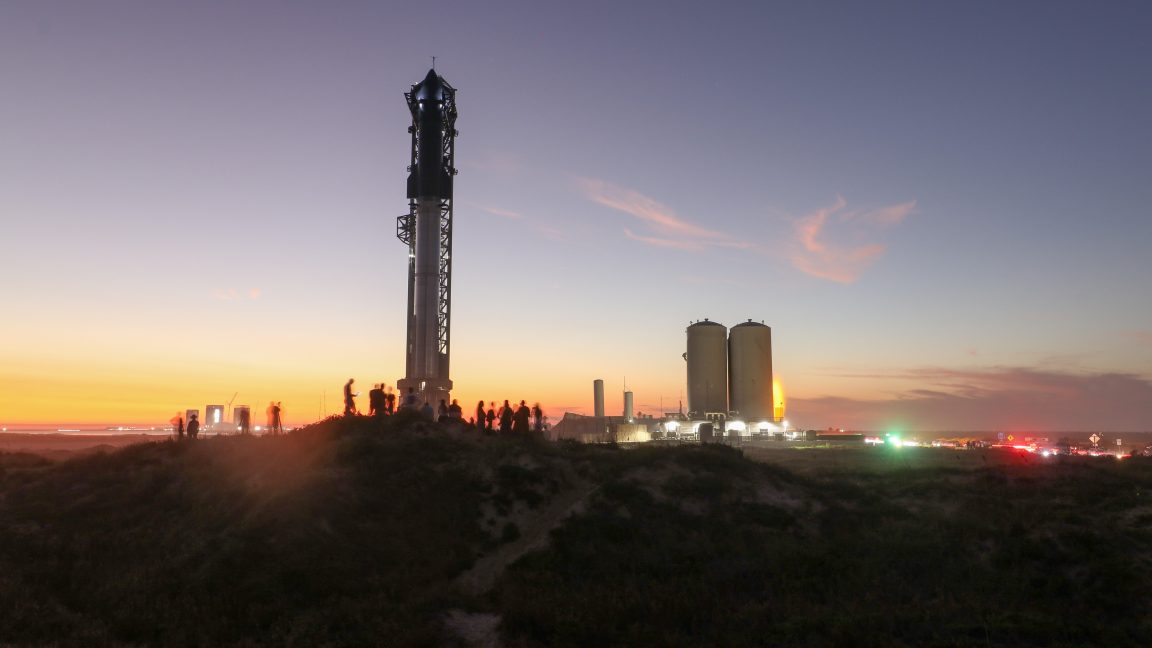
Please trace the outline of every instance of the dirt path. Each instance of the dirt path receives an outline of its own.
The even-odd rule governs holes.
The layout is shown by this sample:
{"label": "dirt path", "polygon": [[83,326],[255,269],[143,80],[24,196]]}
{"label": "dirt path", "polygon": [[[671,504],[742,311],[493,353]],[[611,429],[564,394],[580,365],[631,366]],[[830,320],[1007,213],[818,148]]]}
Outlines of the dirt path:
{"label": "dirt path", "polygon": [[519,538],[502,546],[492,553],[480,558],[472,568],[457,578],[455,585],[462,592],[471,595],[479,595],[489,591],[506,568],[522,556],[547,544],[548,534],[581,506],[586,498],[598,488],[588,483],[578,482],[574,488],[554,498],[552,502],[522,530]]}

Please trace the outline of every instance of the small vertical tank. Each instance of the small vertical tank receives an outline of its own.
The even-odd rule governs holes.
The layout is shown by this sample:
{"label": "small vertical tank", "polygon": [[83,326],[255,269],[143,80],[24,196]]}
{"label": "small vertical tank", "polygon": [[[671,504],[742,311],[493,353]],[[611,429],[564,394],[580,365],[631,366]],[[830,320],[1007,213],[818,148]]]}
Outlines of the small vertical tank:
{"label": "small vertical tank", "polygon": [[731,409],[744,421],[772,421],[774,417],[771,335],[770,327],[750,320],[732,328],[728,339],[728,365]]}
{"label": "small vertical tank", "polygon": [[605,415],[604,382],[602,379],[596,379],[594,382],[594,415],[602,419]]}
{"label": "small vertical tank", "polygon": [[633,396],[633,391],[624,391],[624,408],[623,415],[626,421],[630,423],[633,422],[634,417]]}
{"label": "small vertical tank", "polygon": [[706,413],[728,412],[727,367],[727,350],[726,346],[727,328],[721,324],[706,320],[694,323],[687,328],[687,350],[684,356],[687,362],[688,404],[689,418],[703,418]]}

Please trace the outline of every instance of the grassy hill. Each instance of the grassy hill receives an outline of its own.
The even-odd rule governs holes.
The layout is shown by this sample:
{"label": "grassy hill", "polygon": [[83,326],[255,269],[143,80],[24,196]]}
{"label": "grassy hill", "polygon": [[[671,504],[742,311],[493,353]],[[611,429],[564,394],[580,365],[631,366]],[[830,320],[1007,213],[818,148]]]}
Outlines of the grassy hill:
{"label": "grassy hill", "polygon": [[282,437],[231,437],[187,443],[157,442],[54,464],[28,455],[0,454],[0,645],[479,645],[496,637],[505,646],[894,645],[1144,645],[1152,629],[1152,462],[1067,462],[1048,465],[854,471],[845,465],[825,474],[751,461],[736,450],[717,446],[615,448],[492,438],[436,429],[396,416],[380,429],[367,419],[332,419]]}

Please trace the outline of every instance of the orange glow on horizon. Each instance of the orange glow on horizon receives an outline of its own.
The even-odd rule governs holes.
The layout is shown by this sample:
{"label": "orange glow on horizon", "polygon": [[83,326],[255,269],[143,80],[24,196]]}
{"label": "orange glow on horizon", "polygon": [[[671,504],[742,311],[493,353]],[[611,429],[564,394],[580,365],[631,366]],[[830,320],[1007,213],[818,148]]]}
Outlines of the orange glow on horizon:
{"label": "orange glow on horizon", "polygon": [[785,417],[785,396],[783,386],[779,379],[774,377],[772,386],[774,411],[773,414],[776,421],[782,421]]}

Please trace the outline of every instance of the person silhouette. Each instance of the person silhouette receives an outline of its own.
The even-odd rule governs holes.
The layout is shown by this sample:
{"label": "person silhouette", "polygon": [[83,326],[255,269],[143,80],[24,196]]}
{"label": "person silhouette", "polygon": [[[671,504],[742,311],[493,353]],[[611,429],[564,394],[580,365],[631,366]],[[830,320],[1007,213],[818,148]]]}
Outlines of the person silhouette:
{"label": "person silhouette", "polygon": [[513,426],[513,410],[508,401],[506,399],[498,414],[500,422],[500,432],[503,434],[508,434],[512,432]]}
{"label": "person silhouette", "polygon": [[446,420],[449,415],[449,409],[444,399],[441,399],[438,406],[437,411],[437,420]]}
{"label": "person silhouette", "polygon": [[537,401],[532,408],[532,413],[534,421],[534,427],[533,425],[534,432],[539,433],[543,431],[542,421],[543,413],[539,403]]}
{"label": "person silhouette", "polygon": [[493,401],[484,417],[485,421],[485,430],[488,432],[492,432],[494,428],[494,423],[497,417],[496,418],[495,402]]}
{"label": "person silhouette", "polygon": [[385,396],[385,414],[390,415],[395,412],[396,396],[393,392],[392,388],[388,386]]}
{"label": "person silhouette", "polygon": [[451,403],[448,408],[448,414],[449,418],[458,421],[462,420],[462,409],[459,404],[457,399],[453,399]]}
{"label": "person silhouette", "polygon": [[405,409],[419,410],[419,399],[415,393],[413,387],[409,387],[403,405]]}
{"label": "person silhouette", "polygon": [[172,424],[178,440],[183,439],[185,430],[184,425],[184,420],[181,414],[178,412],[170,421]]}
{"label": "person silhouette", "polygon": [[486,410],[485,412],[484,401],[480,400],[477,405],[476,408],[475,424],[478,431],[483,431],[485,428]]}
{"label": "person silhouette", "polygon": [[385,396],[382,388],[382,384],[374,384],[373,388],[369,392],[369,415],[378,418],[384,416],[385,402]]}
{"label": "person silhouette", "polygon": [[283,433],[282,418],[282,409],[281,400],[274,403],[272,410],[272,428],[273,434],[279,434]]}
{"label": "person silhouette", "polygon": [[435,412],[432,406],[429,402],[425,401],[420,411],[421,415],[426,419],[430,421],[434,418]]}
{"label": "person silhouette", "polygon": [[357,413],[354,399],[359,393],[353,393],[354,378],[350,378],[343,388],[344,402],[344,416],[352,416]]}
{"label": "person silhouette", "polygon": [[520,403],[513,416],[513,432],[520,435],[527,435],[529,431],[529,427],[530,411],[523,399]]}
{"label": "person silhouette", "polygon": [[187,425],[187,435],[190,440],[195,440],[198,436],[199,426],[199,422],[196,414],[194,412],[189,418]]}

